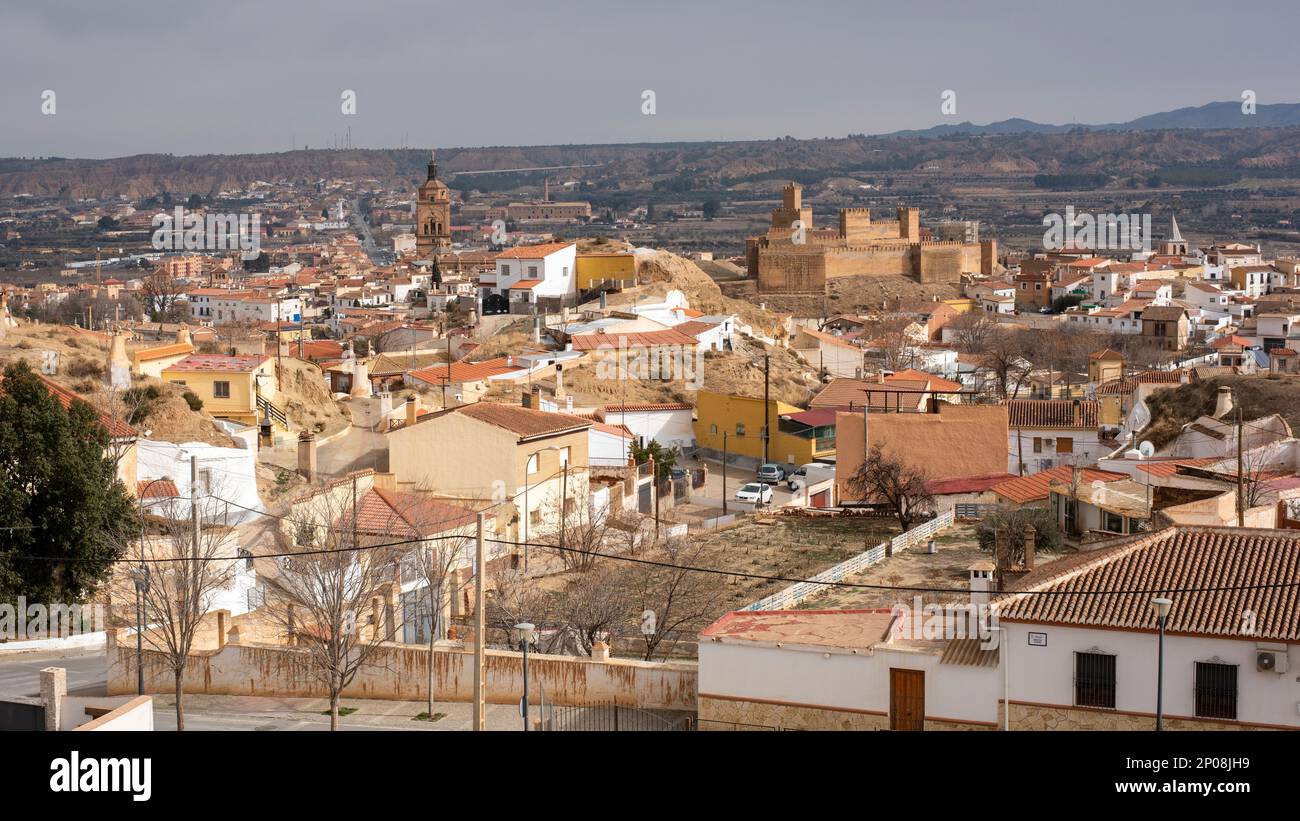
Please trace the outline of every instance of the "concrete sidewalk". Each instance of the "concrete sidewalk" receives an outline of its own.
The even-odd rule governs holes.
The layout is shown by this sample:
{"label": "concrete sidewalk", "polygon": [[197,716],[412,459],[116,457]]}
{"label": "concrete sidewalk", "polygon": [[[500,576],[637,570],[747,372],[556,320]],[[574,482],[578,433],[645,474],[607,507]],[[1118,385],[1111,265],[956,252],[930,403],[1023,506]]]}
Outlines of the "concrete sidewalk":
{"label": "concrete sidewalk", "polygon": [[[320,699],[203,695],[185,695],[184,704],[187,730],[267,730],[325,731],[329,729],[328,699]],[[467,731],[471,729],[472,706],[464,702],[435,702],[435,713],[443,713],[445,717],[433,722],[413,720],[415,716],[426,710],[426,702],[352,699],[346,698],[341,701],[342,708],[354,708],[356,712],[339,718],[340,730],[362,730]],[[487,704],[485,711],[485,723],[488,730],[519,731],[524,727],[516,705]],[[155,731],[172,731],[176,727],[174,696],[154,693]]]}

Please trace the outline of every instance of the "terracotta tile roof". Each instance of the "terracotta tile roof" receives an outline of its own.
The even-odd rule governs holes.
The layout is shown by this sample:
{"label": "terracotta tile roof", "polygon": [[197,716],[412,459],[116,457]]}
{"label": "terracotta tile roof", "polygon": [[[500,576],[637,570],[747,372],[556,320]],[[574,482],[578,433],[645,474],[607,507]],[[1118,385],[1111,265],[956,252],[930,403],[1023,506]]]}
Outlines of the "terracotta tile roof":
{"label": "terracotta tile roof", "polygon": [[527,246],[521,246],[509,249],[495,255],[495,259],[539,259],[565,249],[574,245],[574,243],[550,243]]}
{"label": "terracotta tile roof", "polygon": [[1183,307],[1175,305],[1160,305],[1158,306],[1150,306],[1144,309],[1142,313],[1142,319],[1145,321],[1149,320],[1156,321],[1175,321],[1185,316],[1186,311]]}
{"label": "terracotta tile roof", "polygon": [[[453,384],[478,381],[514,372],[521,372],[525,370],[524,365],[512,364],[506,356],[475,363],[467,362],[452,362],[449,369],[446,364],[438,364],[409,372],[412,377],[431,384],[440,385],[449,382]],[[447,375],[450,369],[450,379]]]}
{"label": "terracotta tile roof", "polygon": [[623,348],[649,347],[667,345],[686,345],[695,346],[699,344],[696,338],[673,329],[658,331],[609,334],[595,333],[574,336],[571,341],[574,350],[585,351],[603,348]]}
{"label": "terracotta tile roof", "polygon": [[550,412],[527,408],[518,405],[486,402],[478,402],[434,413],[420,420],[435,419],[450,413],[460,414],[509,431],[525,438],[588,429],[593,423],[589,420],[570,414]]}
{"label": "terracotta tile roof", "polygon": [[[169,479],[157,479],[155,480],[137,481],[137,492],[142,499],[168,498],[180,497],[179,490],[173,481]],[[139,493],[142,487],[144,492]]]}
{"label": "terracotta tile roof", "polygon": [[[1012,592],[994,602],[999,618],[1007,620],[1152,631],[1158,627],[1149,600],[1161,592],[1174,602],[1165,629],[1174,634],[1228,637],[1259,641],[1298,641],[1300,633],[1300,532],[1222,527],[1173,527],[1122,539],[1116,544],[1058,560],[1023,577]],[[1244,612],[1254,613],[1252,631],[1244,633]]]}
{"label": "terracotta tile roof", "polygon": [[952,478],[932,481],[927,484],[927,489],[933,494],[937,495],[984,492],[1008,480],[1016,478],[1012,473],[996,473]]}
{"label": "terracotta tile roof", "polygon": [[263,355],[231,356],[207,354],[194,354],[166,368],[166,372],[219,372],[248,373],[253,371],[268,361],[270,357]]}
{"label": "terracotta tile roof", "polygon": [[1124,355],[1110,348],[1107,348],[1094,352],[1088,356],[1090,360],[1124,360]]}
{"label": "terracotta tile roof", "polygon": [[[302,342],[303,356],[308,359],[325,359],[342,357],[344,349],[342,344],[333,340],[316,340]],[[290,345],[290,351],[296,350],[296,346]]]}
{"label": "terracotta tile roof", "polygon": [[1045,400],[1011,400],[1007,402],[1011,427],[1060,428],[1072,428],[1077,429],[1098,428],[1099,404],[1096,400],[1064,399],[1047,399]]}
{"label": "terracotta tile roof", "polygon": [[823,332],[807,328],[801,328],[800,333],[822,342],[835,345],[846,348],[857,350],[857,346],[843,338]]}
{"label": "terracotta tile roof", "polygon": [[612,425],[597,421],[594,421],[590,429],[623,438],[632,438],[634,434],[624,425]]}
{"label": "terracotta tile roof", "polygon": [[837,408],[816,408],[811,410],[790,414],[783,414],[779,418],[791,420],[797,423],[813,427],[833,426],[836,422]]}
{"label": "terracotta tile roof", "polygon": [[543,283],[544,280],[538,279],[530,279],[526,280],[522,280],[510,286],[509,290],[530,290]]}
{"label": "terracotta tile roof", "polygon": [[[1015,477],[999,483],[990,488],[996,494],[1018,504],[1048,499],[1050,483],[1070,480],[1072,468],[1068,466],[1059,466],[1048,470],[1024,476]],[[1122,480],[1128,478],[1127,474],[1088,468],[1082,468],[1080,480],[1081,484],[1089,484],[1095,481],[1109,482]]]}
{"label": "terracotta tile roof", "polygon": [[191,353],[194,349],[193,345],[189,343],[175,343],[167,345],[146,349],[137,350],[132,357],[137,361],[150,361],[171,356]]}
{"label": "terracotta tile roof", "polygon": [[929,381],[929,390],[938,391],[958,392],[962,390],[962,384],[918,370],[909,368],[896,372],[885,378],[885,383],[889,384],[902,381]]}
{"label": "terracotta tile roof", "polygon": [[681,333],[696,338],[701,334],[716,329],[720,323],[703,321],[692,320],[676,325],[671,329]]}
{"label": "terracotta tile roof", "polygon": [[[368,535],[400,536],[406,538],[430,536],[470,524],[476,521],[475,511],[431,498],[420,494],[372,488],[358,501],[357,530]],[[352,526],[352,512],[349,508],[340,517],[335,526],[342,530],[350,530]]]}
{"label": "terracotta tile roof", "polygon": [[693,406],[688,403],[676,402],[667,403],[650,403],[615,405],[607,405],[600,409],[602,414],[616,413],[672,411],[685,410],[694,410]]}
{"label": "terracotta tile roof", "polygon": [[1176,474],[1178,467],[1183,466],[1193,467],[1213,464],[1224,461],[1224,457],[1207,457],[1203,458],[1181,459],[1148,462],[1138,465],[1136,469],[1157,477],[1168,477]]}

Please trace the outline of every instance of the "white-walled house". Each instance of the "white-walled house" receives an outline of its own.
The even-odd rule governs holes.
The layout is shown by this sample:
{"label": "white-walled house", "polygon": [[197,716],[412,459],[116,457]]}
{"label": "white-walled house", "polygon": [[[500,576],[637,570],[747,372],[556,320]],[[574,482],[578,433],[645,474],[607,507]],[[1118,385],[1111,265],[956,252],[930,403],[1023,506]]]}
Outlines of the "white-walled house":
{"label": "white-walled house", "polygon": [[[999,626],[1007,629],[1012,729],[1048,721],[1053,729],[1152,729],[1155,715],[1158,635],[1149,595],[1107,593],[1112,590],[1160,590],[1173,604],[1166,623],[1163,708],[1167,728],[1207,729],[1243,726],[1300,729],[1300,623],[1289,597],[1276,595],[1280,585],[1294,584],[1300,570],[1300,532],[1219,527],[1172,527],[1091,546],[1090,550],[1046,565],[1020,581],[1012,595],[994,604]],[[1197,594],[1201,588],[1221,588],[1218,595]]]}
{"label": "white-walled house", "polygon": [[1103,440],[1100,432],[1099,404],[1097,400],[1075,399],[1043,399],[1039,400],[1012,400],[1007,403],[1009,415],[1008,440],[1008,472],[1013,474],[1034,473],[1067,464],[1090,465],[1115,450],[1118,444]]}
{"label": "white-walled house", "polygon": [[[700,634],[698,694],[700,730],[789,729],[887,729],[1151,730],[1156,726],[1158,627],[1151,601],[1160,592],[1171,601],[1164,641],[1162,717],[1165,729],[1300,729],[1300,624],[1289,596],[1275,593],[1294,584],[1300,569],[1300,531],[1212,527],[1171,527],[1090,545],[1090,549],[1038,567],[988,604],[993,565],[984,561],[970,567],[970,596],[932,615],[922,609],[739,611],[724,616]],[[963,608],[978,608],[982,625],[963,618]],[[1221,589],[1218,595],[1197,594],[1203,588]]]}
{"label": "white-walled house", "polygon": [[648,403],[644,404],[609,405],[602,408],[597,415],[608,425],[625,426],[642,446],[653,440],[666,447],[675,446],[684,450],[696,446],[693,422],[694,411],[692,406],[686,403]]}
{"label": "white-walled house", "polygon": [[515,247],[497,254],[495,272],[479,277],[479,297],[484,299],[493,294],[498,294],[509,300],[511,312],[530,313],[529,305],[536,305],[540,299],[569,300],[576,296],[575,268],[577,247],[575,243],[549,243],[537,245]]}

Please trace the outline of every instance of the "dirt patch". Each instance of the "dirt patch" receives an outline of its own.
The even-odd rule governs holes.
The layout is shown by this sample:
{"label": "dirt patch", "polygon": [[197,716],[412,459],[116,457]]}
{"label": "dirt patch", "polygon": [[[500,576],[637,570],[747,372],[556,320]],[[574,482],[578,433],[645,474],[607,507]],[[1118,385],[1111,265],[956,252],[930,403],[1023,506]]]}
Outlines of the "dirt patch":
{"label": "dirt patch", "polygon": [[791,314],[797,317],[820,317],[847,314],[867,314],[904,304],[959,298],[961,294],[957,285],[945,283],[922,284],[906,276],[850,276],[830,279],[827,294],[789,294],[759,293],[755,282],[751,280],[724,283],[722,287],[727,296],[764,305],[767,310]]}
{"label": "dirt patch", "polygon": [[327,436],[344,429],[351,423],[351,414],[334,400],[326,385],[321,369],[312,363],[290,357],[282,357],[281,389],[283,408],[294,429],[311,429]]}
{"label": "dirt patch", "polygon": [[1151,411],[1153,421],[1142,434],[1142,438],[1150,441],[1158,450],[1176,439],[1184,425],[1203,415],[1212,415],[1216,404],[1218,388],[1222,386],[1231,387],[1242,410],[1243,419],[1249,422],[1278,412],[1294,430],[1300,430],[1300,376],[1284,374],[1222,376],[1182,385],[1175,388],[1155,391],[1146,401]]}
{"label": "dirt patch", "polygon": [[644,284],[634,292],[612,295],[609,300],[611,305],[623,305],[646,301],[648,297],[662,296],[670,290],[680,290],[685,294],[691,308],[707,314],[737,314],[744,324],[750,325],[765,336],[779,339],[784,335],[779,318],[751,302],[726,295],[715,281],[692,261],[664,251],[637,255],[638,278]]}

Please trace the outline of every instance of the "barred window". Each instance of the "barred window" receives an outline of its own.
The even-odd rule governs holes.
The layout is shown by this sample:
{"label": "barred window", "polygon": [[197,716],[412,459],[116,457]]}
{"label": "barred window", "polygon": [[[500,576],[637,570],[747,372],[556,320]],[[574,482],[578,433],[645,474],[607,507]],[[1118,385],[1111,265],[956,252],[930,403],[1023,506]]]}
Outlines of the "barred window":
{"label": "barred window", "polygon": [[1080,706],[1114,708],[1116,691],[1116,657],[1110,654],[1075,652],[1075,705]]}
{"label": "barred window", "polygon": [[1195,710],[1198,717],[1236,720],[1237,716],[1237,665],[1208,662],[1197,662],[1195,669]]}

